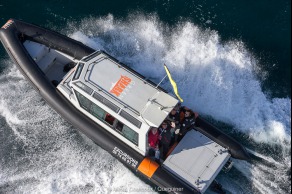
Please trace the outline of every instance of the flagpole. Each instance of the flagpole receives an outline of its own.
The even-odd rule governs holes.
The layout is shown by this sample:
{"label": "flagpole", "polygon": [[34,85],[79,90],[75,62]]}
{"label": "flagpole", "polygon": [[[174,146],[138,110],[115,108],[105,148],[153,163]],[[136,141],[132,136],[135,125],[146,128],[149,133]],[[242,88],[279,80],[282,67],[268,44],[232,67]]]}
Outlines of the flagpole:
{"label": "flagpole", "polygon": [[159,86],[164,80],[167,76],[167,73],[163,78],[157,85],[155,88],[158,88]]}

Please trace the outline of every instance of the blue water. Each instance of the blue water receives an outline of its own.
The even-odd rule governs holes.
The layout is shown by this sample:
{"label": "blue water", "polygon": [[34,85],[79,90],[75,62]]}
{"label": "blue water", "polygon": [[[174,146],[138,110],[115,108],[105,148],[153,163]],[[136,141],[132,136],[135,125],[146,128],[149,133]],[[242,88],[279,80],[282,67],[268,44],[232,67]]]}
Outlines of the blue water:
{"label": "blue water", "polygon": [[[87,1],[86,5],[81,2],[65,0],[61,1],[40,1],[36,2],[29,0],[25,2],[16,1],[0,1],[0,23],[4,24],[11,17],[35,23],[58,31],[82,42],[96,49],[102,49],[158,83],[165,75],[162,64],[166,63],[178,85],[179,92],[185,103],[243,144],[250,152],[253,158],[251,162],[235,160],[234,166],[229,173],[220,173],[217,180],[231,193],[291,193],[291,44],[291,1],[258,1],[254,2],[238,1],[215,2],[211,1],[127,1],[127,3],[119,1]],[[0,193],[120,193],[125,192],[138,193],[140,187],[147,193],[154,193],[149,185],[138,178],[115,159],[70,125],[45,103],[18,71],[4,50],[0,49]],[[163,81],[162,86],[172,92],[169,83]]]}

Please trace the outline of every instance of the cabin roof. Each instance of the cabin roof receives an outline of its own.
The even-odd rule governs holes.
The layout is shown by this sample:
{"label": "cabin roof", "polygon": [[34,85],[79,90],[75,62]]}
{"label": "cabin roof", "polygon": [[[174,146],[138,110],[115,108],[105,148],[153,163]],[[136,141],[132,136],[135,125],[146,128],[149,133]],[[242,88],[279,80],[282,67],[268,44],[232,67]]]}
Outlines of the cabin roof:
{"label": "cabin roof", "polygon": [[142,122],[144,122],[150,126],[159,126],[178,102],[174,97],[166,93],[154,85],[147,81],[139,74],[103,52],[98,51],[82,59],[79,63],[83,65],[82,73],[76,79],[92,89],[92,90],[106,98],[129,114]]}

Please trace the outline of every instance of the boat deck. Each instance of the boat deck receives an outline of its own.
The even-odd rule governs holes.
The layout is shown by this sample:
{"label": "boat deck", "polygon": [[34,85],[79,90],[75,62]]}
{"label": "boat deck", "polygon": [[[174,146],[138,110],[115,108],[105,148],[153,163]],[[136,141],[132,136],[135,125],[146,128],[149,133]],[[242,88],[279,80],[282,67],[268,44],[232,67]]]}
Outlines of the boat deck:
{"label": "boat deck", "polygon": [[75,62],[77,63],[78,62],[71,57],[53,49],[51,49],[45,46],[35,42],[28,40],[24,42],[24,46],[27,50],[32,58],[37,64],[38,66],[49,79],[51,81],[56,80],[54,81],[60,82],[67,73],[67,72],[64,71],[64,66],[69,63]]}
{"label": "boat deck", "polygon": [[184,137],[166,159],[162,165],[166,169],[178,177],[191,186],[196,188],[202,193],[206,191],[217,175],[221,170],[230,157],[229,151],[218,144],[197,131],[191,129]]}

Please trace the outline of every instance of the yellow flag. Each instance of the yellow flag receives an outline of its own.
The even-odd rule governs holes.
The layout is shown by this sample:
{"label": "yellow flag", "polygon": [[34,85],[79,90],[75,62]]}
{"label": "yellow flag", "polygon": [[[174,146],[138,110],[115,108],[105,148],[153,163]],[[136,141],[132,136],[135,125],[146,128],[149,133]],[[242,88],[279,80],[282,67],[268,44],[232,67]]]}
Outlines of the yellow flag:
{"label": "yellow flag", "polygon": [[173,87],[174,92],[180,101],[183,102],[183,99],[179,96],[177,87],[176,83],[172,78],[170,73],[166,65],[164,63],[164,67],[165,69],[171,84]]}

